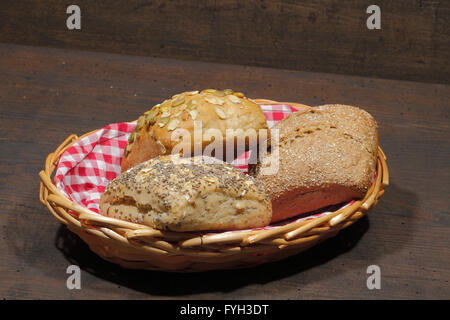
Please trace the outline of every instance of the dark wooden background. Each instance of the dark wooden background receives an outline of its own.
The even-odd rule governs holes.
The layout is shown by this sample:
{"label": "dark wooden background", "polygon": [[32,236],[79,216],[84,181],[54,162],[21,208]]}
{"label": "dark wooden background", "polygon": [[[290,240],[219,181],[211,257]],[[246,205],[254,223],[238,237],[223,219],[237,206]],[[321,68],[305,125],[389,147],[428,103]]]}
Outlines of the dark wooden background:
{"label": "dark wooden background", "polygon": [[[370,78],[189,61],[0,44],[0,299],[331,299],[450,299],[450,226],[449,203],[450,178],[449,85],[374,79]],[[335,237],[303,253],[278,262],[240,271],[218,271],[196,274],[171,274],[160,272],[124,270],[94,255],[83,242],[60,224],[38,200],[39,183],[38,172],[43,169],[45,159],[70,133],[82,134],[111,123],[135,119],[151,106],[178,92],[210,87],[240,89],[250,97],[300,102],[311,105],[338,103],[357,105],[370,112],[378,120],[381,145],[387,155],[392,181],[378,204],[368,215]],[[66,268],[73,263],[81,267],[81,290],[68,290]],[[381,290],[368,290],[366,269],[369,265],[378,265],[381,270]]]}
{"label": "dark wooden background", "polygon": [[[219,62],[300,70],[430,82],[449,83],[450,65],[450,0],[379,0],[375,3],[381,7],[381,30],[368,30],[366,26],[366,8],[376,2],[365,0],[322,0],[300,1],[262,0],[206,0],[198,1],[176,0],[104,0],[100,1],[84,0],[2,0],[0,4],[0,42],[98,51],[160,57]],[[74,3],[80,6],[82,14],[82,30],[70,31],[66,27],[66,7]]]}
{"label": "dark wooden background", "polygon": [[[66,30],[66,7],[75,2],[63,0],[2,0],[0,7],[0,299],[186,299],[450,299],[450,211],[450,139],[449,120],[450,2],[437,0],[375,1],[381,8],[381,30],[367,30],[365,9],[374,2],[361,0],[263,1],[214,0],[196,1],[130,0],[76,1],[82,12],[82,30]],[[281,261],[246,270],[185,274],[124,270],[99,258],[79,239],[58,222],[38,201],[39,175],[45,159],[70,133],[82,134],[114,122],[134,120],[151,106],[181,91],[210,88],[235,88],[251,97],[298,102],[310,105],[333,103],[357,105],[370,112],[379,123],[380,143],[388,158],[392,182],[380,202],[368,215],[335,237],[303,253]],[[72,263],[82,268],[82,290],[68,290],[66,269]],[[381,290],[368,290],[366,268],[374,264],[381,268]]]}

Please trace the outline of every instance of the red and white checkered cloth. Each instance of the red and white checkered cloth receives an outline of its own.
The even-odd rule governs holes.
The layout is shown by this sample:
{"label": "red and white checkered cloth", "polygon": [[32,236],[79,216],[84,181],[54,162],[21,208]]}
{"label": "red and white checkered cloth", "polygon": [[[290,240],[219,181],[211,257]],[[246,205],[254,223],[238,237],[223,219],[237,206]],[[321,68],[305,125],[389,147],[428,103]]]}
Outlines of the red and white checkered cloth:
{"label": "red and white checkered cloth", "polygon": [[[58,164],[54,178],[56,186],[60,190],[70,199],[74,202],[87,208],[94,212],[99,213],[99,207],[100,197],[109,182],[121,173],[121,161],[128,138],[135,128],[136,123],[115,123],[107,126],[81,139],[75,143],[63,153]],[[269,128],[296,110],[290,106],[286,105],[259,105],[266,117]],[[239,163],[248,158],[248,154],[246,153],[234,161]],[[300,219],[312,218],[326,213],[320,212]],[[236,168],[246,171],[247,165],[235,165]]]}

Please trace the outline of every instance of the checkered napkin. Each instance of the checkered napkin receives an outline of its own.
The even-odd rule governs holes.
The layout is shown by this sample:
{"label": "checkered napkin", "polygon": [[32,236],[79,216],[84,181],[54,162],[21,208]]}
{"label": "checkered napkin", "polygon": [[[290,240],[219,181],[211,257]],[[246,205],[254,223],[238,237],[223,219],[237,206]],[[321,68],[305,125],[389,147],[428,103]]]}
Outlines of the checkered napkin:
{"label": "checkered napkin", "polygon": [[[54,178],[57,188],[61,191],[70,199],[74,202],[83,206],[99,214],[99,207],[100,197],[109,182],[119,174],[121,170],[121,161],[128,138],[135,128],[136,123],[115,123],[107,126],[81,139],[75,143],[63,153],[58,164]],[[269,128],[296,110],[289,105],[259,105],[266,117]],[[245,172],[247,171],[247,166],[245,161],[249,156],[248,152],[242,155],[230,164]]]}

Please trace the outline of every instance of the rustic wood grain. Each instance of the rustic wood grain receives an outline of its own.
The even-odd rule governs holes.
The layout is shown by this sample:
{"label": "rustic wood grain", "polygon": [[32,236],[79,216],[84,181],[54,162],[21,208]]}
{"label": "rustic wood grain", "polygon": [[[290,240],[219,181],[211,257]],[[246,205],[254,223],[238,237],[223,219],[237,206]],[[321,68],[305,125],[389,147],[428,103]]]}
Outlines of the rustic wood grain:
{"label": "rustic wood grain", "polygon": [[292,1],[268,0],[226,0],[218,1],[108,0],[100,1],[80,0],[76,1],[82,12],[82,30],[70,30],[66,29],[66,9],[71,1],[45,0],[3,0],[0,6],[0,42],[90,50],[118,53],[273,67],[309,71],[314,71],[429,82],[449,83],[450,65],[450,2],[441,0],[380,0],[375,3],[381,7],[381,30],[368,30],[366,26],[366,9],[372,2],[357,0],[344,1],[334,0]]}
{"label": "rustic wood grain", "polygon": [[[184,298],[203,299],[395,299],[447,299],[450,295],[449,283],[450,273],[449,231],[450,150],[449,117],[450,85],[430,84],[240,66],[66,50],[0,44],[0,253],[0,298],[15,299],[142,299]],[[38,201],[39,180],[37,174],[42,168],[46,155],[51,152],[71,133],[82,134],[110,123],[135,119],[147,108],[178,92],[211,87],[239,89],[251,97],[300,102],[310,105],[330,103],[343,103],[361,106],[372,114],[379,122],[380,142],[388,158],[391,176],[391,184],[377,206],[363,219],[333,238],[304,253],[282,261],[246,270],[209,272],[201,274],[167,274],[162,272],[134,271],[122,269],[97,257],[80,239],[65,228]],[[68,290],[66,268],[71,264],[78,264],[82,270],[82,290]],[[382,290],[368,290],[366,268],[373,264],[380,266],[382,275]]]}

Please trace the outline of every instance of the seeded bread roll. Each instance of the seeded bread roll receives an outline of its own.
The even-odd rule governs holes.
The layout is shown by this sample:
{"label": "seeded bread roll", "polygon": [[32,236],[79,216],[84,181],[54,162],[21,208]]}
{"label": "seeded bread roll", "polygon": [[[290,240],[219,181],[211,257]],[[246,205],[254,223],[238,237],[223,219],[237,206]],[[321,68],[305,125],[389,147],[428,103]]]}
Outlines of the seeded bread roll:
{"label": "seeded bread roll", "polygon": [[[236,154],[227,155],[227,147],[234,153],[240,138],[244,140],[242,152],[248,149],[250,138],[247,130],[255,130],[256,135],[255,140],[259,139],[260,129],[267,129],[266,118],[258,105],[250,99],[245,98],[242,93],[234,92],[230,89],[221,91],[212,89],[208,89],[201,92],[195,91],[178,94],[160,104],[155,106],[139,118],[135,130],[130,136],[124,154],[122,162],[122,172],[144,161],[160,155],[175,153],[180,153],[185,156],[200,155],[211,142],[217,143],[221,140],[223,148],[218,148],[207,155],[215,156],[222,160],[228,159],[231,155],[231,161]],[[194,129],[201,129],[203,134],[194,134]],[[228,129],[237,130],[234,134],[226,133]]]}
{"label": "seeded bread roll", "polygon": [[157,229],[179,231],[232,230],[267,226],[271,219],[271,204],[262,187],[257,185],[254,179],[229,165],[215,158],[202,156],[190,158],[182,158],[176,154],[157,157],[142,163],[125,172],[110,182],[102,196],[100,202],[101,214],[108,216],[150,226]]}
{"label": "seeded bread roll", "polygon": [[[370,114],[356,107],[341,105],[325,105],[312,108],[306,111],[294,113],[276,124],[270,131],[279,130],[279,144],[271,147],[271,151],[256,168],[254,173],[258,182],[262,184],[271,199],[273,211],[272,222],[278,221],[330,205],[339,203],[356,198],[362,198],[368,190],[375,172],[377,157],[378,136],[376,122]],[[264,169],[269,167],[272,161],[276,161],[276,149],[279,153],[279,168],[277,174],[263,174]]]}

